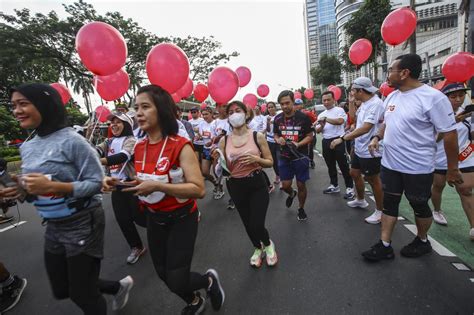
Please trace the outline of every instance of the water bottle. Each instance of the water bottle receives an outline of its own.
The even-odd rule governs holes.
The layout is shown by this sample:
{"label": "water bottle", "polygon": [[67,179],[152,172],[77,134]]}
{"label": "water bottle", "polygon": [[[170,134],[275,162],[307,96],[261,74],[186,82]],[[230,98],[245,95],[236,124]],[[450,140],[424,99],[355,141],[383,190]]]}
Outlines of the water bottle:
{"label": "water bottle", "polygon": [[[184,174],[182,168],[175,165],[173,165],[169,172],[169,174],[171,181],[172,184],[176,184],[183,183],[184,181]],[[190,199],[182,199],[176,198],[178,202],[183,203],[189,200]]]}

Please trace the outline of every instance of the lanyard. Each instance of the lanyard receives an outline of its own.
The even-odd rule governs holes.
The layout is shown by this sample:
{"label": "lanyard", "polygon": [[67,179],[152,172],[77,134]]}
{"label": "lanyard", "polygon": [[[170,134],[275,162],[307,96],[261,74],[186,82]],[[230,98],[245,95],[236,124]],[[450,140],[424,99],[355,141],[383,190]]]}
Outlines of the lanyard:
{"label": "lanyard", "polygon": [[[156,163],[153,173],[154,176],[156,172],[156,171],[158,167],[158,163],[159,163],[161,159],[165,148],[167,143],[168,137],[166,137],[163,145],[159,156]],[[144,156],[143,155],[142,167],[141,172],[144,173],[144,171],[146,163],[147,150],[149,139],[147,139],[147,141],[145,145]]]}

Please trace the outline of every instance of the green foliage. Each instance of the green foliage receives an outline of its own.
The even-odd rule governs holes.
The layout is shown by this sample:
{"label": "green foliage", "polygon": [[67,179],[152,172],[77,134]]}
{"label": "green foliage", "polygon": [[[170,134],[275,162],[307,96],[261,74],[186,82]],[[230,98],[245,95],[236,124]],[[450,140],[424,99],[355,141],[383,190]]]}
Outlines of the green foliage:
{"label": "green foliage", "polygon": [[78,125],[83,126],[87,120],[88,116],[82,113],[78,108],[71,106],[66,106],[66,110],[69,124],[72,126],[73,125]]}
{"label": "green foliage", "polygon": [[19,149],[15,147],[0,147],[0,157],[4,158],[9,157],[18,156],[19,154]]}
{"label": "green foliage", "polygon": [[315,85],[323,85],[327,86],[333,84],[337,84],[341,82],[341,63],[337,56],[323,55],[320,59],[319,65],[317,67],[313,67],[310,71],[311,77]]}
{"label": "green foliage", "polygon": [[12,139],[22,138],[22,133],[18,123],[14,118],[10,111],[8,110],[6,106],[0,106],[0,135],[4,137],[5,140],[14,140]]}

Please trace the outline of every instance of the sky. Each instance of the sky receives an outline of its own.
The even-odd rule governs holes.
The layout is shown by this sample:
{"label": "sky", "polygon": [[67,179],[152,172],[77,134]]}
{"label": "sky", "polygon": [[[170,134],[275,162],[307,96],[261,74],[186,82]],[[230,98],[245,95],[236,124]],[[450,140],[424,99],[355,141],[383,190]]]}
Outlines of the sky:
{"label": "sky", "polygon": [[[233,1],[229,0],[207,1],[189,0],[159,1],[142,0],[132,1],[88,0],[86,2],[91,3],[100,14],[110,11],[118,11],[126,18],[132,18],[142,27],[159,36],[174,36],[185,37],[189,35],[199,37],[213,35],[222,45],[222,52],[230,53],[234,51],[240,52],[240,56],[233,58],[225,65],[234,70],[240,66],[247,66],[252,71],[252,81],[245,87],[240,89],[235,99],[242,99],[246,93],[256,93],[256,89],[259,84],[267,84],[270,88],[270,94],[266,100],[276,100],[278,93],[285,89],[307,86],[304,22],[304,0],[255,0]],[[28,8],[33,12],[45,13],[54,9],[61,17],[66,15],[60,3],[71,3],[75,1],[61,0],[38,0],[22,1],[0,0],[0,10],[7,14],[12,14],[14,9]],[[95,101],[99,106],[100,100],[96,95]],[[79,104],[83,103],[79,97]]]}

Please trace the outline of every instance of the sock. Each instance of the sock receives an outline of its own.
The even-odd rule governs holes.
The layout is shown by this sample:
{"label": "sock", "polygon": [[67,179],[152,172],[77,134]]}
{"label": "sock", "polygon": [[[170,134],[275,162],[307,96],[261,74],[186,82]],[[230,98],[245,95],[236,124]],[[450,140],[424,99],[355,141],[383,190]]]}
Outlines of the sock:
{"label": "sock", "polygon": [[383,212],[381,210],[375,209],[376,212]]}
{"label": "sock", "polygon": [[422,242],[426,243],[427,242],[427,238],[423,239],[424,238],[419,237]]}
{"label": "sock", "polygon": [[386,242],[382,240],[382,242],[385,247],[389,247],[390,246],[390,242]]}

